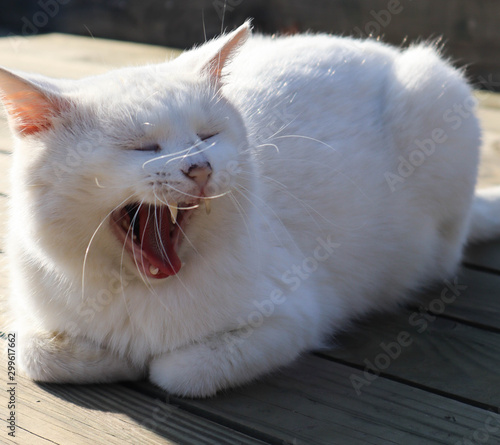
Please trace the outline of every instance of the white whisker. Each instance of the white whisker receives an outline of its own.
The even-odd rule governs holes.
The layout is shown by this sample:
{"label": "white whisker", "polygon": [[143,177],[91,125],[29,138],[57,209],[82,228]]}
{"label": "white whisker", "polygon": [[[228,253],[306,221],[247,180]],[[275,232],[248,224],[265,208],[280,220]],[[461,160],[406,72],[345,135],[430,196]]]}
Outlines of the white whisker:
{"label": "white whisker", "polygon": [[95,230],[92,235],[85,251],[84,259],[82,267],[82,299],[84,299],[85,279],[85,272],[88,256],[92,242],[100,229],[103,225],[108,219],[113,212],[123,206],[125,202],[129,200],[131,196],[130,196],[125,199],[108,213],[102,220],[98,226]]}
{"label": "white whisker", "polygon": [[274,224],[272,220],[269,220],[262,210],[262,207],[253,202],[242,190],[244,190],[250,195],[257,199],[266,208],[270,210],[276,221],[278,221],[284,232],[288,235],[289,239],[294,246],[300,251],[294,239],[279,216],[274,210],[271,206],[270,206],[259,196],[240,184],[239,185],[236,192],[240,193],[260,214],[264,220],[268,221],[267,224],[274,238],[280,243],[282,242],[281,238],[278,235],[273,228]]}
{"label": "white whisker", "polygon": [[243,223],[245,227],[250,239],[252,239],[252,238],[256,240],[256,236],[252,236],[252,231],[251,233],[250,227],[247,222],[248,218],[248,215],[244,208],[234,195],[235,194],[231,193],[230,192],[229,197],[235,206],[239,214],[241,215]]}
{"label": "white whisker", "polygon": [[295,138],[300,138],[312,141],[321,144],[334,151],[338,151],[335,148],[328,144],[318,139],[312,137],[301,135],[281,135],[283,136],[278,136],[273,139]]}
{"label": "white whisker", "polygon": [[159,161],[163,159],[169,159],[164,165],[165,166],[172,162],[190,157],[190,156],[194,156],[204,152],[212,148],[216,144],[213,142],[202,149],[192,153],[191,152],[193,149],[199,147],[204,141],[201,140],[187,148],[176,152],[155,157],[149,160],[144,162],[142,166],[143,169],[150,163]]}

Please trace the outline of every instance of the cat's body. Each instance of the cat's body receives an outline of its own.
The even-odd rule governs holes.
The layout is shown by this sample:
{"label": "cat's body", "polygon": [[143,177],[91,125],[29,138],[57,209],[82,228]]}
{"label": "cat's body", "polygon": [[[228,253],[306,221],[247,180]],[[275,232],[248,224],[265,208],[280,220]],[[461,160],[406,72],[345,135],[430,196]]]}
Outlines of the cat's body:
{"label": "cat's body", "polygon": [[[61,382],[89,382],[139,378],[146,375],[169,392],[202,397],[232,385],[243,383],[293,360],[301,352],[322,346],[325,339],[353,318],[370,310],[389,308],[416,289],[449,276],[454,271],[466,239],[500,235],[499,194],[494,191],[490,200],[478,197],[470,230],[480,135],[470,90],[460,73],[441,60],[431,48],[420,46],[401,51],[375,42],[319,36],[247,39],[247,24],[231,34],[185,54],[168,64],[121,70],[88,80],[54,83],[33,79],[50,90],[49,94],[4,71],[0,84],[17,142],[14,158],[9,244],[12,281],[11,305],[20,342],[22,368],[34,379]],[[200,207],[177,216],[184,238],[179,245],[166,203]],[[149,254],[140,254],[132,239],[135,234]],[[154,224],[171,235],[152,235]],[[159,206],[147,211],[147,204]]]}

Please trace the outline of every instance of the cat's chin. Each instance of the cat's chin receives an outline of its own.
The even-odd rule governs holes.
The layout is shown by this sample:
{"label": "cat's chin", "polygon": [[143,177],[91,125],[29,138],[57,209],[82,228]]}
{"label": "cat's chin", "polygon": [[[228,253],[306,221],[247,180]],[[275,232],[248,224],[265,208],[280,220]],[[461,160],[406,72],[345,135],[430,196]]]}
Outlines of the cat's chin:
{"label": "cat's chin", "polygon": [[123,245],[123,249],[128,252],[140,273],[148,278],[161,279],[177,274],[181,268],[182,264],[177,252],[184,237],[185,230],[194,208],[198,207],[198,204],[192,205],[185,205],[179,204],[178,208],[165,205],[158,206],[145,204],[129,204],[111,213],[110,221],[111,227],[119,242]]}

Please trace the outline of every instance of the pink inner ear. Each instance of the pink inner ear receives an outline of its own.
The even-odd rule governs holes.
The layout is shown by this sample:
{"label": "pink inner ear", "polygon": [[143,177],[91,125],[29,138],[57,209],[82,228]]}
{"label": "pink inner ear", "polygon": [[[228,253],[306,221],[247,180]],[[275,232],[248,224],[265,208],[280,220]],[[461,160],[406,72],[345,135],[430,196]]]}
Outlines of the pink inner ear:
{"label": "pink inner ear", "polygon": [[24,135],[30,135],[48,129],[52,126],[52,122],[50,118],[54,113],[54,105],[49,103],[47,99],[39,97],[39,94],[28,91],[21,91],[5,97],[5,104],[14,126],[16,130]]}
{"label": "pink inner ear", "polygon": [[0,93],[7,111],[11,127],[17,132],[22,135],[31,135],[52,128],[52,117],[60,112],[60,106],[54,101],[53,101],[38,87],[6,70],[0,69]]}
{"label": "pink inner ear", "polygon": [[249,23],[241,26],[232,34],[230,38],[219,51],[210,61],[205,67],[209,71],[211,78],[219,82],[222,74],[222,70],[229,59],[246,40],[249,37],[250,31]]}

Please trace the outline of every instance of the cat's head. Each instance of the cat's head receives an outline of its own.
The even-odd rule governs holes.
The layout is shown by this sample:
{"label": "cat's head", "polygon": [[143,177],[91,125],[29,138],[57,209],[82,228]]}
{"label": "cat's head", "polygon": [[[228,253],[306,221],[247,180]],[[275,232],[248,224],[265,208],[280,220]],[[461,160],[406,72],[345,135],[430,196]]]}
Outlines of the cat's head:
{"label": "cat's head", "polygon": [[82,269],[83,258],[99,268],[110,266],[109,262],[122,262],[152,279],[175,275],[181,267],[180,247],[191,219],[200,227],[213,206],[211,218],[217,218],[216,212],[220,202],[229,200],[228,195],[242,180],[238,172],[247,155],[247,136],[241,117],[222,93],[223,69],[249,35],[251,26],[247,23],[235,31],[164,64],[117,70],[103,75],[76,81],[66,81],[14,74],[0,69],[0,91],[16,141],[13,171],[12,230],[22,234],[16,242],[28,242],[30,251],[63,267]]}

